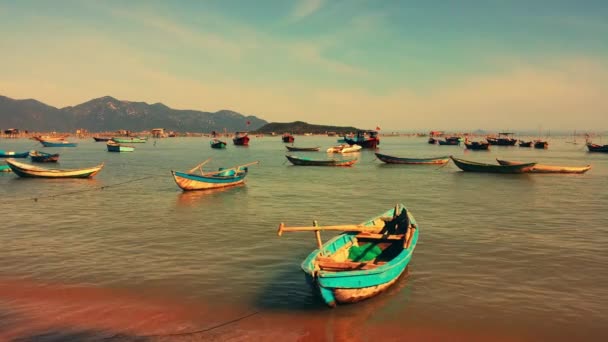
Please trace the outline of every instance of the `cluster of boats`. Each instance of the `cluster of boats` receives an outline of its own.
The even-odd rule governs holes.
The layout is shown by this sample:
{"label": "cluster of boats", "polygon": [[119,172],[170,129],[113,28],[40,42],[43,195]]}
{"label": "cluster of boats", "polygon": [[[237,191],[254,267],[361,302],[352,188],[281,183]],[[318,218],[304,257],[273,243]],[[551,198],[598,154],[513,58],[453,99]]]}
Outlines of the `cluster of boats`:
{"label": "cluster of boats", "polygon": [[532,147],[540,149],[547,149],[549,145],[547,141],[539,139],[528,141],[519,140],[512,137],[513,133],[503,132],[505,133],[499,133],[498,136],[489,136],[484,139],[487,141],[469,141],[468,137],[452,136],[445,137],[443,140],[433,136],[429,138],[428,143],[431,144],[448,145],[457,146],[464,142],[465,147],[470,150],[489,150],[490,145],[501,146],[513,146],[517,145],[520,147]]}

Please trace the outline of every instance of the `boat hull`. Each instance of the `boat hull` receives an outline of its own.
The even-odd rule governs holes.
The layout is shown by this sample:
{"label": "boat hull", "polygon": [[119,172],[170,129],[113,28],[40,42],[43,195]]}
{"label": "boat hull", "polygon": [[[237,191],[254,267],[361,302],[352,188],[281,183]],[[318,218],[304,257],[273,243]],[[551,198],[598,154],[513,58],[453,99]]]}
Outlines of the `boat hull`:
{"label": "boat hull", "polygon": [[[581,174],[586,172],[591,169],[591,165],[581,166],[558,166],[537,164],[526,172],[533,173],[556,173],[577,174]],[[501,160],[497,159],[497,162],[501,165],[520,165],[524,163],[518,162]]]}
{"label": "boat hull", "polygon": [[120,144],[123,143],[146,143],[148,139],[144,139],[136,137],[126,137],[128,138],[122,137],[114,137],[110,140]]}
{"label": "boat hull", "polygon": [[99,142],[106,142],[112,139],[108,137],[93,137],[94,141]]}
{"label": "boat hull", "polygon": [[484,143],[474,142],[472,143],[465,143],[466,148],[469,150],[489,150],[490,143]]}
{"label": "boat hull", "polygon": [[110,152],[134,152],[135,150],[136,149],[132,146],[128,146],[116,143],[108,143],[107,146],[107,151]]}
{"label": "boat hull", "polygon": [[218,149],[222,149],[226,148],[227,145],[226,142],[221,141],[213,142],[213,140],[210,144],[211,148]]}
{"label": "boat hull", "polygon": [[74,169],[50,169],[38,167],[29,164],[21,163],[11,159],[7,159],[6,161],[14,173],[21,177],[28,178],[89,178],[94,176],[103,168],[104,164],[101,164],[90,168]]}
{"label": "boat hull", "polygon": [[599,152],[608,153],[608,145],[600,145],[588,143],[587,146],[589,152]]}
{"label": "boat hull", "polygon": [[[408,213],[409,223],[416,226],[411,236],[408,248],[401,248],[397,255],[387,262],[370,269],[358,269],[350,271],[330,271],[318,268],[317,260],[322,256],[333,255],[349,244],[358,243],[357,232],[347,232],[330,239],[321,248],[314,251],[303,261],[301,267],[305,274],[307,282],[317,291],[328,306],[333,307],[338,304],[355,303],[373,297],[386,290],[397,281],[410,262],[418,240],[419,229],[413,216]],[[369,226],[381,217],[393,216],[394,208],[360,225]],[[393,243],[403,244],[402,239]],[[406,208],[399,205],[400,212]]]}
{"label": "boat hull", "polygon": [[53,154],[36,151],[34,151],[29,153],[30,159],[34,162],[44,163],[49,162],[57,162],[59,158],[60,154]]}
{"label": "boat hull", "polygon": [[76,147],[77,145],[77,143],[73,143],[65,141],[49,141],[41,140],[40,143],[45,147]]}
{"label": "boat hull", "polygon": [[397,164],[420,165],[429,165],[446,164],[449,160],[449,156],[445,156],[432,158],[406,158],[396,157],[378,153],[375,153],[378,159],[385,163],[390,164]]}
{"label": "boat hull", "polygon": [[320,147],[300,147],[288,146],[284,146],[286,147],[288,151],[294,151],[307,152],[319,151],[320,149]]}
{"label": "boat hull", "polygon": [[282,137],[282,141],[285,143],[292,143],[296,140],[295,139],[292,135],[285,135]]}
{"label": "boat hull", "polygon": [[248,172],[240,172],[233,176],[228,176],[224,177],[220,176],[204,176],[176,171],[171,171],[174,179],[176,183],[182,190],[187,191],[205,190],[222,188],[226,187],[235,186],[243,183]]}
{"label": "boat hull", "polygon": [[297,156],[286,155],[286,157],[293,165],[302,166],[325,166],[346,167],[350,167],[358,161],[356,158],[350,159],[339,160],[335,159],[323,160],[312,160],[312,159],[296,157]]}
{"label": "boat hull", "polygon": [[22,152],[22,153],[10,151],[0,151],[0,158],[26,158],[29,156],[29,152]]}
{"label": "boat hull", "polygon": [[512,174],[515,173],[527,173],[530,169],[536,165],[536,163],[530,163],[515,165],[509,165],[489,164],[473,162],[451,157],[451,158],[458,168],[466,172],[498,173]]}

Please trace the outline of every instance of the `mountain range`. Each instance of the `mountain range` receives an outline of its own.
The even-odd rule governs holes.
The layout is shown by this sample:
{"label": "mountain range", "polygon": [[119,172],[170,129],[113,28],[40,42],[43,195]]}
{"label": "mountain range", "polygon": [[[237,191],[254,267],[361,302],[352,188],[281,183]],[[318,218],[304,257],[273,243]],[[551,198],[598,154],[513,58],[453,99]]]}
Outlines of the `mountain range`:
{"label": "mountain range", "polygon": [[114,131],[123,129],[133,131],[149,130],[153,128],[163,128],[170,131],[185,132],[237,131],[254,130],[264,125],[268,122],[255,116],[248,116],[229,110],[222,110],[215,112],[208,112],[193,110],[181,110],[173,109],[161,103],[150,104],[143,102],[122,101],[110,96],[106,96],[94,99],[75,106],[60,108],[53,107],[33,99],[19,100],[0,95],[0,125],[1,129],[14,128],[31,131],[48,131],[69,132],[78,129],[85,129],[92,132]]}

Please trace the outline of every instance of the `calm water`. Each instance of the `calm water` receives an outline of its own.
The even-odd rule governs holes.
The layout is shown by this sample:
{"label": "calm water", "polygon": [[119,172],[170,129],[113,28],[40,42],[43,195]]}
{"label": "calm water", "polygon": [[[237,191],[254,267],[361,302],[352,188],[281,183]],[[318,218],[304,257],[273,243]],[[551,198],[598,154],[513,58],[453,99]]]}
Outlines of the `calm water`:
{"label": "calm water", "polygon": [[[564,139],[551,139],[548,150],[496,146],[490,151],[466,151],[461,147],[428,145],[425,138],[383,137],[379,152],[409,157],[451,155],[482,162],[494,162],[494,158],[571,165],[593,165],[592,169],[584,175],[503,175],[463,173],[454,166],[395,166],[381,164],[370,150],[359,153],[360,161],[352,168],[297,167],[286,163],[284,146],[279,137],[253,138],[249,148],[230,145],[226,150],[211,150],[207,138],[176,138],[136,145],[135,153],[107,153],[104,144],[80,139],[78,148],[50,149],[30,140],[0,140],[0,149],[20,151],[35,149],[61,152],[60,165],[66,168],[106,163],[104,168],[93,180],[53,180],[21,179],[10,173],[0,175],[0,207],[4,224],[0,232],[0,277],[11,281],[18,279],[39,283],[72,284],[99,289],[115,289],[153,298],[170,298],[198,306],[260,312],[272,316],[277,325],[301,316],[322,319],[325,329],[335,329],[340,319],[367,327],[397,325],[406,331],[421,327],[439,331],[519,339],[572,338],[603,340],[608,334],[608,155],[587,153],[583,144],[567,144]],[[420,224],[420,240],[406,276],[388,293],[359,304],[328,309],[307,288],[298,265],[316,245],[313,233],[290,233],[276,237],[277,224],[306,225],[317,219],[321,225],[359,223],[400,203],[405,203]],[[215,192],[182,193],[172,180],[169,170],[187,170],[210,156],[208,167],[229,166],[259,160],[260,165],[251,167],[246,186]],[[322,146],[322,150],[336,143],[335,137],[296,137],[296,146]],[[5,292],[0,294],[0,306],[9,312],[21,302]],[[181,330],[205,324],[204,317],[192,318],[193,324]],[[47,304],[42,300],[27,304],[44,309]],[[279,338],[296,339],[285,330]],[[298,154],[326,157],[322,152]],[[86,307],[87,299],[79,299],[79,305]],[[326,331],[319,336],[334,336]]]}

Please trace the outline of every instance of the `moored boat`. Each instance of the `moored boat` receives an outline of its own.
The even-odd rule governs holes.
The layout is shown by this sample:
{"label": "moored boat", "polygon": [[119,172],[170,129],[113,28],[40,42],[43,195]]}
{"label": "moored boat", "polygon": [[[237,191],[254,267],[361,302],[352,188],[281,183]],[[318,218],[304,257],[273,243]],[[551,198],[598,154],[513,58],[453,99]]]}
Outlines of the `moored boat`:
{"label": "moored boat", "polygon": [[481,142],[476,141],[468,142],[469,141],[465,142],[465,145],[468,150],[489,150],[489,148],[490,144],[486,142],[487,143]]}
{"label": "moored boat", "polygon": [[110,140],[120,144],[129,143],[145,143],[147,142],[147,138],[139,137],[113,137]]}
{"label": "moored boat", "polygon": [[608,153],[608,145],[601,145],[590,143],[588,143],[586,144],[589,151],[590,152],[601,152]]}
{"label": "moored boat", "polygon": [[282,141],[285,143],[293,143],[295,140],[294,136],[289,133],[284,133],[282,137]]}
{"label": "moored boat", "polygon": [[212,139],[214,140],[210,141],[210,147],[216,149],[221,149],[226,148],[227,144],[226,142],[218,139]]}
{"label": "moored boat", "polygon": [[42,162],[40,163],[47,162],[57,162],[59,158],[60,155],[58,154],[44,153],[46,152],[36,151],[35,150],[28,153],[30,157],[33,162]]}
{"label": "moored boat", "polygon": [[286,155],[286,157],[293,165],[304,166],[326,166],[347,167],[351,166],[359,160],[357,158],[343,159],[326,159],[322,160],[300,157],[292,155]]}
{"label": "moored boat", "polygon": [[524,173],[528,171],[537,164],[535,163],[528,163],[516,165],[508,165],[490,164],[474,162],[461,159],[451,156],[452,161],[456,164],[457,167],[464,171],[471,172],[499,173]]}
{"label": "moored boat", "polygon": [[6,162],[10,167],[14,173],[21,177],[42,178],[89,178],[94,176],[103,168],[104,164],[101,164],[93,167],[77,169],[54,169],[38,167],[33,165],[19,162],[13,159],[7,159]]}
{"label": "moored boat", "polygon": [[7,164],[0,164],[0,172],[10,172],[12,171],[9,165]]}
{"label": "moored boat", "polygon": [[107,137],[98,137],[94,136],[93,138],[95,142],[106,142],[112,139],[113,138]]}
{"label": "moored boat", "polygon": [[0,158],[27,158],[29,155],[29,151],[27,152],[20,152],[8,151],[0,150]]}
{"label": "moored boat", "polygon": [[310,152],[315,151],[319,151],[320,149],[320,147],[319,146],[313,147],[302,147],[288,146],[284,146],[286,147],[288,151],[297,151],[306,152],[306,151]]}
{"label": "moored boat", "polygon": [[388,164],[409,164],[413,165],[418,164],[431,164],[435,165],[440,164],[446,164],[449,160],[449,156],[434,157],[426,158],[407,158],[391,156],[379,153],[375,153],[378,159]]}
{"label": "moored boat", "polygon": [[344,145],[335,146],[328,148],[326,152],[329,153],[342,153],[342,154],[346,153],[350,153],[359,152],[362,148],[362,147],[358,145],[354,145],[342,144]]}
{"label": "moored boat", "polygon": [[505,132],[498,133],[498,136],[490,136],[486,137],[487,142],[491,145],[504,146],[514,146],[517,142],[518,140],[512,137],[515,133],[506,132]]}
{"label": "moored boat", "polygon": [[235,132],[235,136],[233,138],[233,144],[239,146],[247,146],[249,145],[249,141],[250,139],[247,132]]}
{"label": "moored boat", "polygon": [[71,142],[64,140],[39,140],[41,144],[45,147],[76,147],[78,143]]}
{"label": "moored boat", "polygon": [[[333,307],[338,304],[353,303],[372,297],[384,291],[394,284],[410,262],[418,240],[419,228],[415,219],[402,204],[358,225],[320,226],[316,224],[312,227],[285,227],[283,223],[279,224],[278,236],[287,231],[314,231],[317,239],[317,248],[302,262],[301,267],[305,274],[307,282],[314,290],[318,292],[328,306]],[[322,244],[320,233],[321,230],[343,231],[343,233]]]}
{"label": "moored boat", "polygon": [[378,132],[370,130],[368,131],[358,131],[354,137],[345,136],[344,139],[345,142],[350,145],[355,145],[355,144],[367,149],[375,149],[380,144],[380,140],[378,136]]}
{"label": "moored boat", "polygon": [[135,148],[134,146],[126,145],[118,143],[112,140],[108,140],[106,144],[108,153],[109,152],[134,152]]}
{"label": "moored boat", "polygon": [[533,148],[542,149],[547,149],[548,147],[548,143],[547,141],[539,140],[535,140],[533,146],[535,147]]}
{"label": "moored boat", "polygon": [[461,138],[457,136],[452,136],[454,137],[447,137],[443,140],[438,140],[438,144],[441,145],[460,145],[461,141]]}
{"label": "moored boat", "polygon": [[520,146],[518,147],[532,147],[532,145],[533,141],[524,141],[520,140],[518,145]]}
{"label": "moored boat", "polygon": [[[256,164],[259,162],[254,162],[227,168],[221,168],[217,171],[207,172],[203,172],[202,167],[209,159],[204,162],[196,166],[192,169],[186,172],[172,171],[171,172],[176,183],[183,191],[202,190],[214,189],[238,185],[243,183],[248,173],[248,166]],[[199,174],[194,171],[200,170]]]}
{"label": "moored boat", "polygon": [[[537,164],[526,172],[533,173],[572,173],[581,174],[586,172],[591,169],[591,165],[581,166],[558,166],[539,164]],[[497,159],[497,162],[501,165],[517,165],[526,164],[521,162],[515,161],[509,161]]]}

